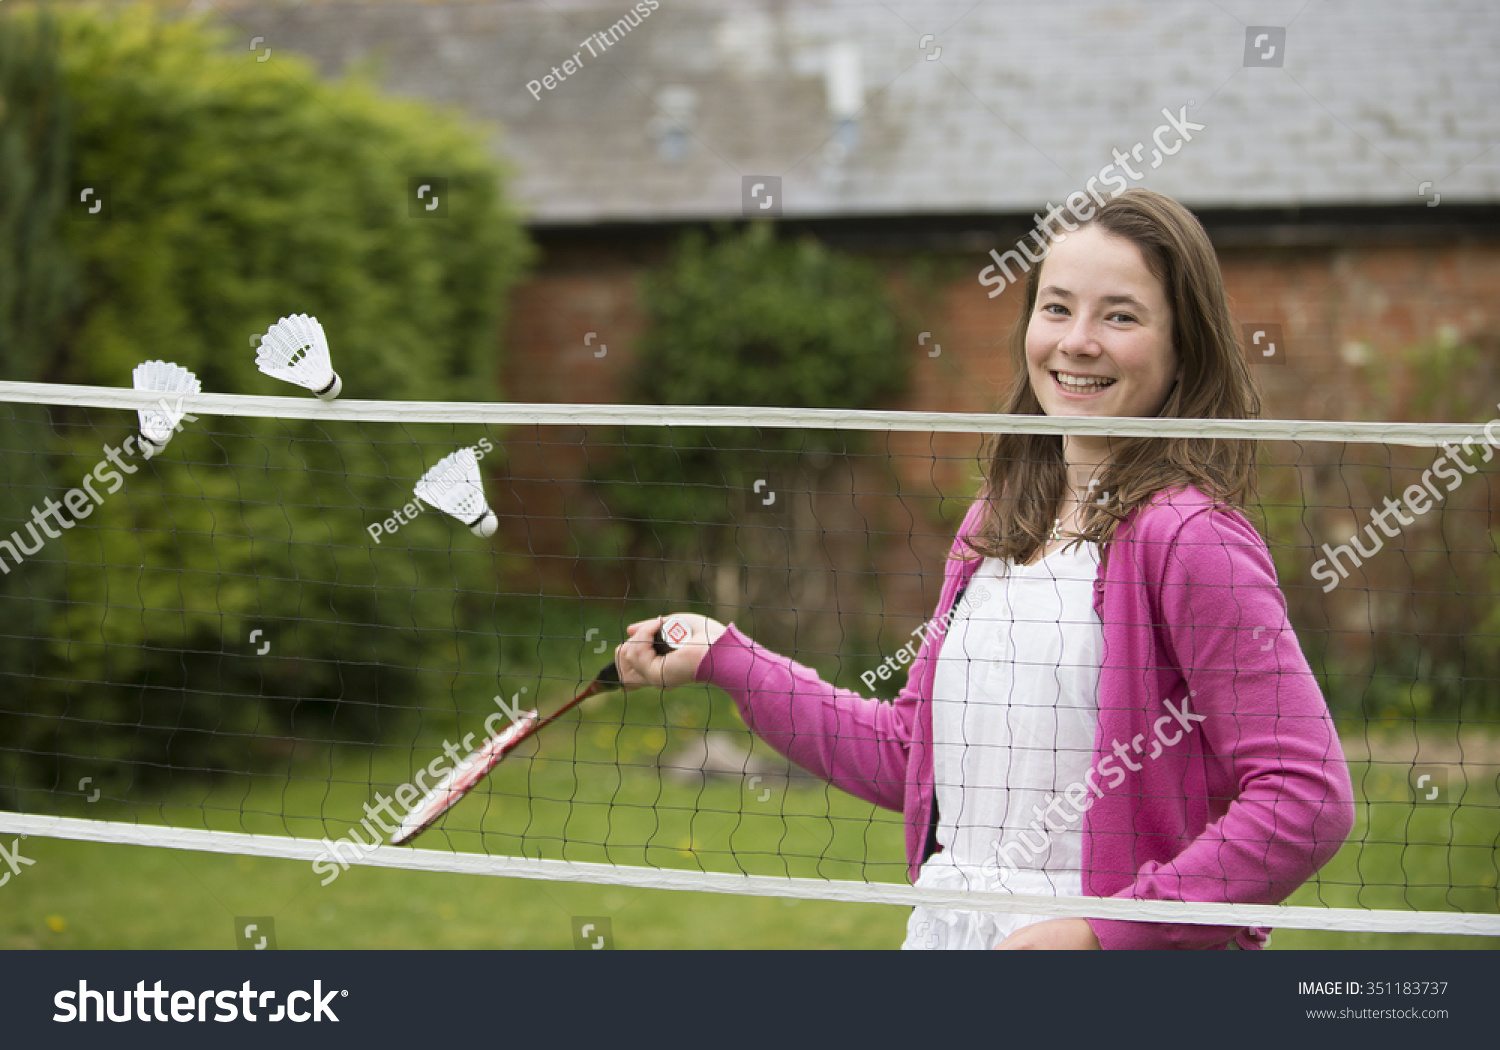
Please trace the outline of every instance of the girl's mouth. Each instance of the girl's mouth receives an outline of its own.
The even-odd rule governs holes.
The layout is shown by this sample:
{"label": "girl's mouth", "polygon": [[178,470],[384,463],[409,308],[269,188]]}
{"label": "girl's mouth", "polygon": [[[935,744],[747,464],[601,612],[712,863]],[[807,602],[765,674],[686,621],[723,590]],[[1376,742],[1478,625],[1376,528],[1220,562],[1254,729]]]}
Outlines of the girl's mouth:
{"label": "girl's mouth", "polygon": [[1068,374],[1057,371],[1049,372],[1057,387],[1066,393],[1077,396],[1089,396],[1097,394],[1115,383],[1116,379],[1100,376],[1083,376]]}

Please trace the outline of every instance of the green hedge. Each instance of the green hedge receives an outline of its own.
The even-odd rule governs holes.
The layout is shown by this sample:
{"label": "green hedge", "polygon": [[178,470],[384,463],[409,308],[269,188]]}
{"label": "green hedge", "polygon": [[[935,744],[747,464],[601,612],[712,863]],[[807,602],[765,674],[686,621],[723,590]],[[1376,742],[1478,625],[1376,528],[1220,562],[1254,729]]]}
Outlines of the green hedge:
{"label": "green hedge", "polygon": [[[796,408],[869,408],[898,388],[907,367],[898,347],[898,312],[873,264],[829,249],[814,240],[778,241],[770,226],[753,225],[739,232],[721,231],[711,240],[696,232],[685,235],[669,262],[644,280],[643,303],[649,326],[639,344],[633,398],[650,404],[778,406]],[[800,477],[804,492],[828,454],[849,451],[858,434],[780,429],[677,427],[631,429],[629,459],[598,470],[594,478],[622,531],[609,539],[609,550],[625,550],[639,558],[702,559],[704,541],[728,558],[728,535],[704,538],[703,527],[731,523],[752,479],[767,471]]]}
{"label": "green hedge", "polygon": [[[283,314],[310,312],[325,326],[347,398],[495,399],[502,303],[531,253],[489,149],[490,132],[421,103],[384,97],[366,81],[320,81],[310,64],[279,50],[259,64],[203,19],[171,20],[148,8],[64,10],[48,23],[27,12],[0,18],[0,55],[29,55],[29,76],[5,75],[0,150],[7,182],[21,172],[28,197],[54,202],[36,239],[59,246],[57,294],[72,296],[61,323],[7,331],[7,347],[40,347],[39,369],[5,352],[5,377],[126,386],[136,363],[160,356],[197,372],[206,391],[298,395],[255,369],[253,338]],[[466,609],[492,600],[491,555],[481,547],[452,559],[448,526],[427,514],[402,531],[401,542],[373,547],[363,529],[409,499],[411,482],[443,452],[478,439],[481,429],[204,418],[185,429],[88,518],[5,578],[0,623],[24,622],[45,639],[24,669],[7,663],[5,783],[58,778],[53,755],[86,753],[145,769],[242,766],[248,742],[333,724],[338,736],[377,734],[386,706],[414,699],[418,671],[448,674],[494,664],[493,641],[431,646],[420,630],[463,623]],[[29,459],[27,441],[50,448],[49,480],[36,480],[39,464],[7,468],[33,482],[8,502],[0,531],[5,536],[47,495],[58,498],[136,426],[133,413],[51,411],[49,428],[6,409],[5,457]],[[48,118],[56,150],[17,149],[16,122],[52,76],[66,96]],[[407,181],[421,175],[449,179],[447,218],[410,217]],[[105,211],[92,219],[55,208],[81,185],[99,186]],[[246,625],[274,627],[278,647],[263,661],[247,654]],[[66,576],[66,606],[35,582],[60,572]],[[14,226],[15,191],[1,190],[0,214]]]}

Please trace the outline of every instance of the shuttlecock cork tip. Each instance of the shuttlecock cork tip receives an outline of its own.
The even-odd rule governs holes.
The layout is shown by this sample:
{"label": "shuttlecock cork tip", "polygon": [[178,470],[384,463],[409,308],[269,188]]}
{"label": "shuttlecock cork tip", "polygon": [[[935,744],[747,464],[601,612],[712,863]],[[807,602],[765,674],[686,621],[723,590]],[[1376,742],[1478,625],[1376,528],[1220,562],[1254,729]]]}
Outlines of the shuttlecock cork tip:
{"label": "shuttlecock cork tip", "polygon": [[488,538],[494,535],[498,527],[498,518],[492,510],[486,510],[485,514],[475,523],[470,528],[474,534],[482,538]]}
{"label": "shuttlecock cork tip", "polygon": [[316,396],[322,400],[331,402],[339,396],[342,388],[342,381],[338,374],[335,372],[330,383],[326,387],[321,390],[315,391]]}

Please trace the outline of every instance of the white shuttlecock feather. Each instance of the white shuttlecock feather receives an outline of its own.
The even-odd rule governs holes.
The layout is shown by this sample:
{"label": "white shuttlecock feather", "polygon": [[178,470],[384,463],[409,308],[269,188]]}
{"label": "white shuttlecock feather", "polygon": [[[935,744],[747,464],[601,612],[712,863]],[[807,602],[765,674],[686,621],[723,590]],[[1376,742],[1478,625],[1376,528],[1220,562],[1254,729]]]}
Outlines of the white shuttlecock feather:
{"label": "white shuttlecock feather", "polygon": [[137,365],[132,374],[134,388],[162,394],[157,407],[138,410],[141,435],[140,447],[143,457],[149,458],[164,448],[178,428],[185,414],[182,404],[183,395],[200,393],[202,385],[194,373],[174,363],[154,359]]}
{"label": "white shuttlecock feather", "polygon": [[272,377],[304,387],[323,400],[332,401],[339,395],[342,386],[341,379],[331,366],[328,344],[323,329],[314,316],[298,314],[279,319],[261,338],[256,360],[259,370]]}
{"label": "white shuttlecock feather", "polygon": [[447,455],[424,474],[415,487],[415,495],[424,502],[460,521],[478,536],[488,538],[498,529],[498,518],[488,506],[481,479],[478,459],[472,448],[463,448]]}

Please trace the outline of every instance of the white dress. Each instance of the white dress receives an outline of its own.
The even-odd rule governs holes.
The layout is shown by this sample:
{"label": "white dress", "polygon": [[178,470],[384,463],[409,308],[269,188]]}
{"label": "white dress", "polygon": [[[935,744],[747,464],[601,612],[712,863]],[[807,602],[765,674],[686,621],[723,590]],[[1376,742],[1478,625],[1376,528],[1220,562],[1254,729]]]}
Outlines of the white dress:
{"label": "white dress", "polygon": [[[933,698],[934,770],[939,817],[937,839],[943,849],[923,863],[917,887],[1053,895],[1081,895],[1081,816],[1064,806],[1047,807],[1072,784],[1082,783],[1093,756],[1103,638],[1092,597],[1098,570],[1098,547],[1087,542],[1055,553],[1030,566],[1011,566],[1007,573],[997,559],[985,559],[968,586],[963,609],[950,626],[939,651]],[[959,911],[917,906],[910,918],[904,949],[986,949],[1045,916]]]}

